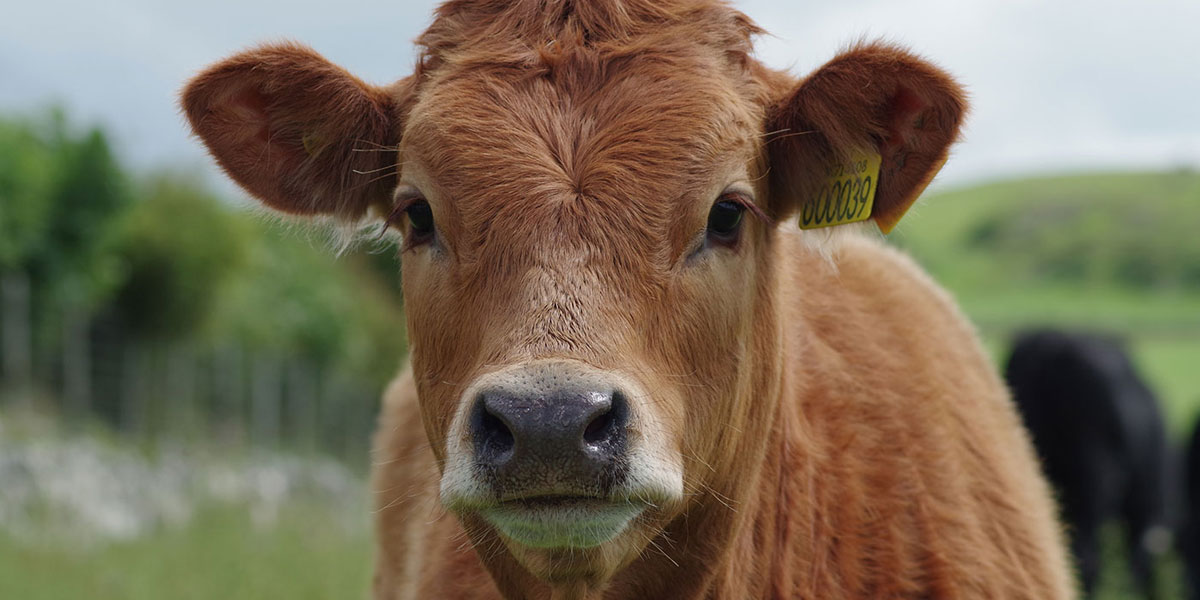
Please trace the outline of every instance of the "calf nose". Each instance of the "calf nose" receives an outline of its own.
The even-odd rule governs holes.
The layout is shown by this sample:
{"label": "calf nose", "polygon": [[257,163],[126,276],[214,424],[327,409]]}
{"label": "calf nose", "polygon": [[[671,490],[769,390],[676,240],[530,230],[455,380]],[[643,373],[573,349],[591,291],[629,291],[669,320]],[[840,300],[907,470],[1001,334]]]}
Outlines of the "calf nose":
{"label": "calf nose", "polygon": [[537,481],[533,487],[546,486],[554,493],[587,493],[610,484],[616,476],[625,449],[629,407],[625,396],[618,391],[559,390],[548,393],[522,394],[513,390],[493,389],[479,395],[472,413],[471,431],[478,463],[491,471],[502,482],[516,483],[505,487],[529,491],[529,480]]}

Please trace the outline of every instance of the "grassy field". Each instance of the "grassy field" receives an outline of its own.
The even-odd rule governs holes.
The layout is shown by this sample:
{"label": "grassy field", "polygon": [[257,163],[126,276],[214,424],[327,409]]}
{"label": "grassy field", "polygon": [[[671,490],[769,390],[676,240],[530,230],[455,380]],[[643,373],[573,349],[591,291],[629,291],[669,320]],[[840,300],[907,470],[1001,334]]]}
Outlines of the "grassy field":
{"label": "grassy field", "polygon": [[1200,173],[1179,172],[1076,175],[1012,181],[942,191],[922,199],[890,238],[913,254],[957,299],[980,328],[998,363],[1004,360],[1011,335],[1025,326],[1052,325],[1096,329],[1126,336],[1140,369],[1160,396],[1170,429],[1177,437],[1190,430],[1200,410],[1200,300]]}
{"label": "grassy field", "polygon": [[290,506],[270,526],[256,525],[244,509],[215,509],[202,513],[182,527],[162,530],[134,541],[116,542],[101,548],[35,547],[0,534],[0,599],[55,600],[74,598],[96,600],[214,600],[251,600],[278,599],[301,600],[366,598],[369,586],[371,546],[365,523],[365,511],[356,506],[346,508],[364,514],[363,527],[349,530],[330,515],[328,508]]}
{"label": "grassy field", "polygon": [[[1200,362],[1200,335],[1165,332],[1125,331],[1136,366],[1158,395],[1168,428],[1176,440],[1181,442],[1200,419],[1200,370],[1196,369]],[[984,343],[998,366],[1002,367],[1010,345],[1011,332],[1006,330],[984,328]],[[1063,323],[1052,319],[1029,320],[1029,324]],[[1082,326],[1093,326],[1085,321],[1078,324]]]}
{"label": "grassy field", "polygon": [[[292,507],[271,527],[256,526],[244,511],[220,510],[204,513],[184,527],[99,549],[33,548],[0,535],[0,598],[28,600],[57,600],[76,598],[95,600],[261,600],[265,599],[318,600],[367,599],[370,571],[370,543],[367,531],[332,527],[327,509]],[[1103,572],[1098,600],[1120,600],[1133,597],[1132,582],[1122,564],[1120,532],[1113,526],[1103,531],[1109,569]],[[1182,598],[1180,565],[1174,557],[1158,569],[1164,598]]]}

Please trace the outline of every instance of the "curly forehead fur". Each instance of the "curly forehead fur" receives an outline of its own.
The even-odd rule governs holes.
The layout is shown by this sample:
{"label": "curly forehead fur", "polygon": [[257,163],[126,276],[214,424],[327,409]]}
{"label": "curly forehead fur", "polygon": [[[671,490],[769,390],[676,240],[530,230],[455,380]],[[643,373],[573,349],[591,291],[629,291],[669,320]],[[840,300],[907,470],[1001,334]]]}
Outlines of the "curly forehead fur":
{"label": "curly forehead fur", "polygon": [[[745,155],[759,137],[767,92],[758,67],[749,57],[751,36],[759,30],[742,15],[721,4],[705,2],[459,2],[444,4],[431,28],[418,41],[424,50],[418,72],[421,96],[409,116],[402,157],[419,161],[443,187],[464,220],[460,227],[482,242],[507,213],[521,212],[516,228],[533,223],[582,223],[562,216],[589,210],[616,226],[635,232],[644,229],[640,255],[653,255],[652,240],[668,230],[684,199],[691,199],[711,185],[712,170],[728,155]],[[762,160],[745,167],[752,172],[764,169]]]}
{"label": "curly forehead fur", "polygon": [[550,67],[556,64],[559,50],[568,47],[586,47],[596,51],[595,58],[610,59],[642,54],[662,57],[692,55],[702,48],[726,55],[734,63],[746,63],[751,49],[751,36],[762,31],[747,18],[723,3],[710,0],[583,0],[452,0],[438,9],[435,21],[417,41],[423,49],[422,69],[436,69],[446,63],[464,66]]}

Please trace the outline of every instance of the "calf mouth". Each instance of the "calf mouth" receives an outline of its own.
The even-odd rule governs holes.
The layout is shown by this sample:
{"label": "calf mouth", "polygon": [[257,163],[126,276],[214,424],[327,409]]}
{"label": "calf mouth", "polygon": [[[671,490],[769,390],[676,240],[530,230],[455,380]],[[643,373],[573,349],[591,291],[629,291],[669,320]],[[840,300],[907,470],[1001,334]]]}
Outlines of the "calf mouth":
{"label": "calf mouth", "polygon": [[[439,488],[442,506],[491,530],[531,569],[542,573],[542,561],[577,565],[587,562],[579,550],[599,550],[597,556],[624,555],[677,508],[683,499],[682,461],[669,430],[655,412],[646,392],[632,379],[576,362],[555,359],[517,365],[480,376],[461,394],[446,440],[446,457]],[[559,550],[571,560],[557,560]]]}
{"label": "calf mouth", "polygon": [[581,549],[599,546],[616,538],[626,531],[634,520],[644,513],[650,505],[643,501],[605,498],[596,496],[547,495],[510,499],[479,510],[479,514],[505,537],[523,546],[538,549]]}

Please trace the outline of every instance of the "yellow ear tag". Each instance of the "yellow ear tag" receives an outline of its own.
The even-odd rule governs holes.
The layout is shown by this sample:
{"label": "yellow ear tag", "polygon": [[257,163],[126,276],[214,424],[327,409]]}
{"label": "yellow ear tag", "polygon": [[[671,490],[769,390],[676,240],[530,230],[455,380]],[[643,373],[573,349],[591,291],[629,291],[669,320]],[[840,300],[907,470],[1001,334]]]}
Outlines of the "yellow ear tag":
{"label": "yellow ear tag", "polygon": [[812,229],[864,221],[871,217],[879,176],[881,157],[878,152],[855,152],[848,161],[832,165],[827,169],[826,176],[813,201],[804,203],[800,212],[799,226],[803,229]]}

